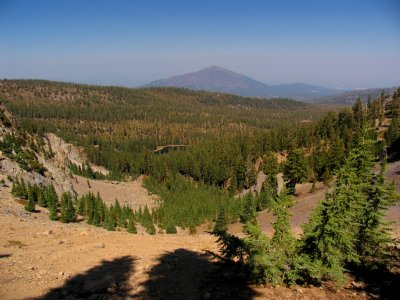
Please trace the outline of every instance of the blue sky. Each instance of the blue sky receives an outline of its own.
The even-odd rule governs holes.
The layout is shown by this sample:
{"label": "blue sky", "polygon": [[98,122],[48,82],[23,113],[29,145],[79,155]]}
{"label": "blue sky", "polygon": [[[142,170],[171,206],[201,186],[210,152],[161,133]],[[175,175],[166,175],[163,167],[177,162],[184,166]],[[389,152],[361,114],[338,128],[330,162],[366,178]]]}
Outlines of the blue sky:
{"label": "blue sky", "polygon": [[156,79],[198,70],[211,65],[218,65],[249,76],[269,84],[302,82],[330,87],[351,88],[378,87],[400,85],[400,0],[338,0],[334,1],[322,0],[245,1],[225,0],[203,1],[148,0],[136,1],[108,0],[0,0],[0,78],[38,78],[89,83],[137,86]]}

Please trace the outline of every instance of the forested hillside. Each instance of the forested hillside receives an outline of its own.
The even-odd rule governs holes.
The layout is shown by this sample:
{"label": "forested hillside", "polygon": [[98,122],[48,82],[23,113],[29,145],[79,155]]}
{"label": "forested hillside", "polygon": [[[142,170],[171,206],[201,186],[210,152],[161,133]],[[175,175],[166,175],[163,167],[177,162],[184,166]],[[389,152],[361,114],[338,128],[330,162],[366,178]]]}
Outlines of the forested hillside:
{"label": "forested hillside", "polygon": [[[0,97],[9,111],[18,118],[24,128],[32,133],[53,132],[67,140],[85,148],[89,159],[93,163],[104,166],[111,170],[110,178],[144,175],[148,176],[145,185],[149,190],[162,196],[163,201],[159,207],[153,211],[150,220],[165,229],[169,226],[194,227],[206,221],[214,221],[219,210],[223,207],[230,221],[237,220],[243,207],[248,209],[251,201],[258,210],[265,209],[278,194],[276,174],[282,171],[288,193],[295,194],[297,183],[323,181],[327,186],[347,155],[358,142],[366,127],[379,128],[388,116],[394,120],[385,137],[380,137],[372,148],[374,157],[378,159],[384,156],[386,143],[395,145],[398,141],[398,122],[396,118],[399,94],[395,93],[388,108],[384,96],[370,101],[366,107],[358,100],[353,107],[329,112],[330,107],[307,104],[287,99],[262,99],[246,98],[224,94],[197,92],[182,89],[166,88],[131,89],[116,87],[104,87],[31,80],[1,81]],[[246,200],[233,200],[234,195],[253,186],[260,171],[265,174],[266,180],[260,191]],[[70,171],[96,179],[98,174],[72,166]],[[183,146],[172,151],[156,152],[157,147],[170,144]],[[379,133],[375,130],[368,130],[368,138],[376,141]],[[287,163],[279,164],[277,158],[278,153],[287,159]]]}
{"label": "forested hillside", "polygon": [[341,93],[316,99],[312,102],[321,103],[337,104],[346,105],[352,105],[360,98],[365,103],[370,99],[375,99],[381,96],[382,93],[387,96],[392,94],[396,91],[396,87],[389,88],[383,88],[367,89],[363,89],[348,91]]}
{"label": "forested hillside", "polygon": [[[248,140],[263,138],[260,144],[265,148],[267,143],[276,150],[284,150],[296,131],[294,126],[289,129],[288,125],[297,124],[301,127],[309,128],[309,122],[320,119],[327,111],[328,107],[306,104],[287,99],[264,99],[246,98],[224,94],[191,91],[182,89],[163,88],[132,89],[117,87],[103,87],[30,80],[7,81],[0,82],[0,98],[11,112],[16,116],[28,131],[37,133],[50,132],[56,133],[68,141],[85,147],[91,161],[107,167],[115,173],[138,174],[143,167],[143,162],[146,151],[153,151],[159,146],[173,144],[198,145],[202,142],[220,140],[224,144],[233,137]],[[273,128],[284,128],[278,132],[264,131]],[[269,136],[266,143],[265,132]]]}
{"label": "forested hillside", "polygon": [[[59,198],[52,185],[26,185],[23,179],[12,178],[12,195],[26,200],[25,211],[36,213],[36,206],[48,208],[50,220],[71,224],[83,219],[88,224],[111,231],[120,230],[136,235],[138,223],[149,234],[176,234],[179,227],[195,234],[199,225],[206,223],[215,225],[211,233],[217,237],[220,250],[208,253],[250,282],[278,285],[335,283],[338,287],[347,283],[347,273],[368,275],[372,272],[388,282],[381,293],[391,295],[395,286],[396,254],[395,242],[384,220],[385,210],[399,199],[394,186],[384,178],[386,161],[399,158],[400,128],[400,88],[390,97],[380,96],[364,105],[360,98],[352,107],[329,112],[327,107],[310,105],[286,99],[264,100],[176,89],[134,89],[89,86],[39,81],[2,81],[0,98],[7,109],[1,111],[0,118],[3,128],[15,126],[7,116],[10,111],[32,138],[39,139],[45,132],[53,132],[85,148],[90,161],[111,168],[112,174],[94,173],[89,163],[69,166],[71,172],[92,178],[125,178],[144,175],[144,187],[162,198],[151,210],[147,206],[135,210],[118,202],[107,206],[99,194],[89,193],[78,198],[73,193],[65,192]],[[289,209],[297,192],[296,185],[313,181],[312,193],[318,180],[330,188],[316,208],[298,239],[292,233]],[[20,129],[18,134],[6,134],[0,142],[0,148],[8,158],[15,160],[26,170],[34,169],[45,174],[45,168],[34,164],[35,154],[23,138],[25,131]],[[266,209],[275,216],[272,236],[261,231],[256,212]],[[243,236],[228,233],[228,223],[242,222]],[[283,174],[284,186],[278,188],[278,172]],[[266,179],[260,184],[257,179],[261,174]],[[50,158],[53,154],[50,147],[45,154]],[[244,191],[250,191],[243,197],[237,197]],[[158,151],[162,145],[171,146]],[[261,185],[259,191],[253,187]]]}

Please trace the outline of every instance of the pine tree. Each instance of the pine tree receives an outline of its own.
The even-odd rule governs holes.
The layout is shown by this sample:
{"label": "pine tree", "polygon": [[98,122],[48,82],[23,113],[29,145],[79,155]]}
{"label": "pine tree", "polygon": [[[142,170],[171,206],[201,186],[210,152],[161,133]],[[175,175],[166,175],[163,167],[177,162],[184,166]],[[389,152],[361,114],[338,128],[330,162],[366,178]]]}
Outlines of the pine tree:
{"label": "pine tree", "polygon": [[273,213],[277,218],[273,224],[274,232],[272,239],[268,238],[265,234],[261,232],[258,222],[248,222],[244,225],[243,230],[247,237],[243,241],[244,248],[247,254],[247,258],[245,264],[250,274],[252,280],[259,283],[268,283],[273,285],[294,283],[297,278],[297,271],[295,268],[297,261],[295,249],[296,241],[291,231],[288,208],[294,204],[291,198],[284,190],[279,196],[272,209]]}
{"label": "pine tree", "polygon": [[19,197],[27,199],[28,197],[28,192],[23,178],[21,178],[21,181],[19,186],[18,195]]}
{"label": "pine tree", "polygon": [[[99,195],[97,195],[96,200],[96,207],[98,219],[96,227],[97,226],[101,226],[105,219],[105,210],[106,206],[105,204]],[[116,218],[115,220],[117,221]]]}
{"label": "pine tree", "polygon": [[375,175],[372,183],[367,191],[367,200],[364,204],[360,220],[360,227],[357,235],[356,246],[357,251],[360,256],[363,265],[377,261],[377,259],[382,259],[386,258],[387,254],[388,245],[393,244],[394,242],[390,235],[389,229],[383,219],[387,207],[394,204],[396,199],[396,193],[393,186],[391,186],[386,182],[384,174],[386,167],[386,160],[384,159],[381,163],[381,168],[379,174]]}
{"label": "pine tree", "polygon": [[400,134],[400,118],[398,115],[391,120],[391,123],[388,129],[385,133],[385,139],[388,146],[389,146],[392,144],[399,138]]}
{"label": "pine tree", "polygon": [[257,212],[256,214],[256,209],[253,197],[251,194],[252,193],[248,193],[245,198],[245,202],[243,210],[240,216],[240,220],[243,224],[247,222],[256,222]]}
{"label": "pine tree", "polygon": [[95,213],[95,199],[91,193],[90,192],[87,196],[86,202],[87,210],[87,218],[86,222],[89,224],[93,224],[94,217]]}
{"label": "pine tree", "polygon": [[58,206],[58,197],[56,193],[53,185],[52,184],[48,186],[47,186],[44,191],[44,196],[46,199],[47,204],[49,211],[49,219],[52,220],[58,220],[59,217],[58,216],[57,210]]}
{"label": "pine tree", "polygon": [[29,212],[34,212],[35,210],[35,202],[33,196],[29,196],[31,197],[28,197],[28,201],[26,205],[25,206],[25,210],[27,210]]}
{"label": "pine tree", "polygon": [[98,227],[101,226],[101,221],[100,210],[101,212],[100,204],[97,198],[94,198],[94,201],[92,202],[92,206],[91,210],[92,214],[91,222],[90,224]]}
{"label": "pine tree", "polygon": [[171,223],[173,222],[169,222],[167,226],[166,227],[166,233],[169,234],[176,234],[177,232],[176,226]]}
{"label": "pine tree", "polygon": [[[272,256],[272,249],[271,240],[260,229],[258,222],[247,222],[244,226],[243,230],[247,237],[242,240],[229,235],[224,236],[222,241],[224,245],[222,250],[230,250],[225,252],[221,251],[225,259],[242,261],[250,276],[250,281],[258,283],[267,283],[278,284],[275,280],[279,275],[279,271]],[[226,238],[230,236],[230,240]]]}
{"label": "pine tree", "polygon": [[116,227],[116,223],[113,216],[113,212],[112,209],[107,209],[106,207],[105,212],[105,218],[103,224],[103,228],[109,231],[114,231]]}
{"label": "pine tree", "polygon": [[283,190],[274,204],[272,208],[273,214],[277,217],[273,224],[274,234],[272,240],[273,245],[277,247],[282,249],[287,248],[288,251],[294,251],[294,246],[295,239],[291,232],[290,219],[289,221],[290,215],[288,210],[293,204],[293,199],[287,194],[286,190]]}
{"label": "pine tree", "polygon": [[72,202],[72,197],[70,193],[63,193],[61,201],[61,210],[60,221],[64,223],[76,222],[76,214],[75,209]]}
{"label": "pine tree", "polygon": [[358,98],[352,109],[353,110],[353,114],[354,116],[356,133],[358,133],[362,134],[362,128],[364,127],[365,119],[365,115],[364,108],[362,103],[361,98]]}
{"label": "pine tree", "polygon": [[261,200],[261,203],[262,209],[270,208],[274,201],[273,197],[273,193],[271,192],[271,188],[269,184],[268,183],[264,185],[261,192],[259,196]]}
{"label": "pine tree", "polygon": [[146,232],[151,235],[155,235],[156,233],[156,229],[153,223],[149,224],[148,225],[146,228]]}
{"label": "pine tree", "polygon": [[52,220],[58,220],[59,216],[58,218],[57,207],[53,205],[49,205],[49,219]]}
{"label": "pine tree", "polygon": [[85,214],[86,200],[86,196],[81,196],[83,197],[80,197],[77,204],[76,209],[77,214],[84,216]]}
{"label": "pine tree", "polygon": [[45,188],[39,188],[37,191],[37,201],[39,205],[39,206],[43,207],[47,207],[47,200],[44,194]]}
{"label": "pine tree", "polygon": [[215,225],[213,231],[215,233],[219,233],[226,232],[228,228],[228,224],[226,214],[224,207],[221,207],[218,214]]}
{"label": "pine tree", "polygon": [[303,265],[303,270],[307,270],[306,274],[311,278],[318,279],[324,278],[331,279],[339,283],[343,283],[345,278],[344,274],[345,266],[349,263],[358,264],[365,259],[365,256],[376,254],[377,250],[377,245],[381,246],[385,244],[387,240],[387,234],[382,227],[381,218],[383,214],[383,209],[391,201],[387,201],[390,194],[383,184],[383,174],[379,175],[379,180],[375,179],[372,172],[373,162],[367,143],[361,137],[357,146],[352,151],[339,171],[335,191],[327,194],[324,200],[314,212],[309,222],[305,227],[304,234],[301,241],[301,249]]}
{"label": "pine tree", "polygon": [[127,229],[128,232],[134,234],[138,233],[137,232],[137,229],[135,225],[135,222],[133,214],[131,214],[129,218]]}
{"label": "pine tree", "polygon": [[308,177],[308,163],[305,157],[304,150],[300,149],[296,149],[298,150],[293,150],[289,153],[288,158],[284,166],[283,171],[283,177],[286,182],[286,187],[289,194],[295,194],[295,188],[296,184],[305,182]]}
{"label": "pine tree", "polygon": [[354,247],[355,234],[357,225],[355,221],[356,216],[356,212],[359,207],[359,203],[362,196],[357,185],[357,180],[348,163],[345,167],[341,169],[336,188],[334,192],[326,195],[324,200],[317,209],[313,213],[309,223],[305,225],[304,233],[301,244],[301,252],[305,254],[308,258],[302,257],[306,262],[307,276],[319,280],[322,278],[332,279],[337,282],[343,282],[344,278],[344,266],[347,261],[358,261],[358,256]]}
{"label": "pine tree", "polygon": [[20,185],[18,178],[17,177],[14,181],[13,179],[12,185],[12,189],[11,194],[16,197],[18,194],[19,185]]}
{"label": "pine tree", "polygon": [[284,191],[273,204],[272,210],[277,220],[273,223],[274,233],[272,240],[262,232],[256,219],[247,221],[243,227],[243,231],[247,236],[244,238],[239,238],[224,231],[214,231],[212,234],[218,237],[218,242],[220,246],[220,254],[214,254],[221,262],[225,262],[238,264],[244,268],[250,276],[251,281],[259,283],[268,283],[273,285],[294,283],[299,277],[296,267],[298,264],[298,259],[296,253],[296,241],[292,234],[290,227],[288,208],[293,204],[292,199]]}
{"label": "pine tree", "polygon": [[[146,229],[146,232],[152,235],[156,234],[156,230],[153,223],[153,219],[147,206],[148,205],[146,205],[141,216],[140,217],[140,222],[142,226]],[[140,209],[139,212],[141,211]]]}
{"label": "pine tree", "polygon": [[118,200],[116,198],[114,207],[115,211],[115,214],[117,222],[117,224],[119,227],[126,228],[127,226],[126,218],[122,207],[121,206]]}

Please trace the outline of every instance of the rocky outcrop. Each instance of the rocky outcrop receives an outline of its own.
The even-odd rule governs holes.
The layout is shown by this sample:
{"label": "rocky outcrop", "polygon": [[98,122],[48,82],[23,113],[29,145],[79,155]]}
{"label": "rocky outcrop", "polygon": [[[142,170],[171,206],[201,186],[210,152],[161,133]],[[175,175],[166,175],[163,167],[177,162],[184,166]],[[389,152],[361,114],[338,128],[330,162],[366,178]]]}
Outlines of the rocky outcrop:
{"label": "rocky outcrop", "polygon": [[[56,135],[52,133],[45,133],[45,142],[50,153],[50,151],[55,155],[52,159],[53,163],[57,165],[57,167],[62,168],[68,168],[68,165],[71,163],[82,167],[84,163],[88,161],[87,157],[84,150],[71,144],[66,142],[62,139]],[[98,172],[104,175],[108,175],[110,173],[106,168],[92,164],[89,164],[93,171]]]}
{"label": "rocky outcrop", "polygon": [[[46,185],[53,184],[58,195],[62,194],[64,192],[70,192],[75,193],[71,180],[70,173],[64,162],[63,164],[59,162],[66,159],[61,157],[63,157],[63,152],[57,153],[54,154],[59,155],[59,159],[46,159],[44,153],[35,152],[36,158],[39,163],[42,164],[45,169],[44,175],[38,173],[34,171],[28,171],[20,167],[20,165],[11,157],[0,152],[0,174],[6,178],[10,177],[13,179],[17,178],[22,179],[28,184],[34,185],[34,184],[43,186]],[[0,142],[8,134],[19,134],[15,126],[7,127],[0,123]],[[32,152],[34,152],[27,143],[22,149]],[[53,140],[58,140],[61,145],[66,144],[54,135],[51,136]],[[35,139],[40,139],[41,137],[35,135]],[[71,153],[78,155],[71,149]],[[32,136],[28,135],[29,139]],[[44,142],[48,141],[46,138]],[[75,157],[72,154],[71,157]]]}
{"label": "rocky outcrop", "polygon": [[260,171],[257,176],[255,184],[248,189],[243,189],[241,193],[240,193],[235,197],[243,197],[249,193],[250,191],[254,196],[256,193],[260,193],[262,189],[262,187],[267,178],[267,174],[266,176],[262,171]]}
{"label": "rocky outcrop", "polygon": [[[243,197],[249,193],[250,192],[254,195],[261,192],[263,185],[267,178],[267,174],[266,176],[262,171],[260,171],[257,176],[255,184],[248,189],[244,189],[237,195],[234,197]],[[277,176],[278,188],[278,193],[280,193],[283,189],[285,185],[285,184],[282,173],[279,173],[275,176]]]}
{"label": "rocky outcrop", "polygon": [[27,183],[41,185],[46,185],[50,184],[51,181],[47,178],[35,172],[29,172],[25,170],[22,169],[18,164],[18,163],[4,156],[0,156],[0,174],[6,175],[11,177],[12,178],[22,178]]}
{"label": "rocky outcrop", "polygon": [[46,133],[44,137],[47,146],[49,151],[50,151],[54,154],[53,159],[52,157],[53,162],[57,162],[59,167],[63,167],[67,166],[70,162],[81,167],[85,161],[86,156],[82,150],[66,142],[56,135],[52,133]]}

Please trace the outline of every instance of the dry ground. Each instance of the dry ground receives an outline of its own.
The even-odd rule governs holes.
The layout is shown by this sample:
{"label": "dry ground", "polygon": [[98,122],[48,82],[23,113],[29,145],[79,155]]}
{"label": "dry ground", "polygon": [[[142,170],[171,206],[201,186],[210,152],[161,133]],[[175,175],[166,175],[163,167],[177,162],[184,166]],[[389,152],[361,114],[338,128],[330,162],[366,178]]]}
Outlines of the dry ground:
{"label": "dry ground", "polygon": [[142,182],[143,178],[142,176],[133,181],[122,182],[106,180],[92,180],[80,176],[74,175],[74,179],[72,180],[72,184],[75,191],[81,196],[90,192],[96,195],[98,192],[103,200],[109,205],[114,203],[117,198],[121,205],[127,204],[131,206],[131,208],[135,210],[142,206],[147,205],[150,209],[157,205],[157,201],[160,198],[156,195],[151,195],[148,190],[142,187]]}
{"label": "dry ground", "polygon": [[[205,253],[206,250],[217,251],[217,246],[213,237],[206,234],[188,235],[185,230],[176,235],[162,235],[150,236],[145,234],[139,229],[139,234],[133,235],[126,232],[110,232],[83,223],[73,224],[64,224],[48,220],[46,209],[32,214],[24,211],[23,207],[14,200],[9,187],[0,189],[0,299],[74,299],[79,298],[102,299],[362,299],[379,297],[380,288],[364,289],[365,284],[352,278],[345,287],[338,291],[332,286],[287,288],[283,287],[262,287],[243,284],[240,280],[240,275],[228,271],[216,272],[216,267]],[[309,194],[310,186],[305,185],[299,188],[300,194],[292,211],[294,215],[291,220],[295,231],[307,220],[308,215],[324,194],[324,190],[321,186],[314,194]],[[388,219],[397,221],[397,234],[399,230],[400,204],[388,211]],[[399,182],[400,172],[400,163],[390,165],[388,176]],[[269,231],[269,215],[264,212],[259,215],[265,230]],[[91,181],[92,189],[96,186]]]}

